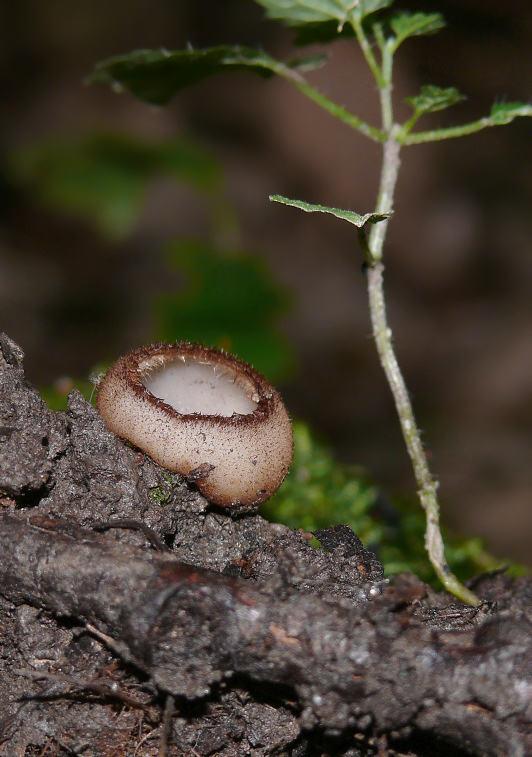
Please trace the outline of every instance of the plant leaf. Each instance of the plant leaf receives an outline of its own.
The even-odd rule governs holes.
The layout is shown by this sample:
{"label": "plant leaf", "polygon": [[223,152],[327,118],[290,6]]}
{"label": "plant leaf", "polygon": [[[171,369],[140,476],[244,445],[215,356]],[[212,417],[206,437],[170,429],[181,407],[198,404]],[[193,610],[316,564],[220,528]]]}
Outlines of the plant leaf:
{"label": "plant leaf", "polygon": [[[166,105],[178,91],[211,76],[227,70],[252,72],[266,78],[285,72],[290,68],[286,64],[275,59],[261,50],[236,46],[218,46],[202,50],[189,49],[171,52],[164,50],[138,50],[128,54],[112,57],[97,64],[95,72],[86,79],[87,83],[102,82],[115,88],[127,90],[140,99],[154,105]],[[291,68],[296,68],[301,64],[297,61]],[[309,62],[307,58],[302,64],[308,66]]]}
{"label": "plant leaf", "polygon": [[358,228],[362,228],[366,223],[376,223],[386,219],[392,215],[392,213],[369,213],[364,215],[360,215],[352,211],[319,205],[311,204],[304,201],[291,199],[278,195],[273,195],[268,198],[272,201],[298,208],[306,212],[320,212],[330,214],[340,219],[345,220],[354,225]]}
{"label": "plant leaf", "polygon": [[351,25],[346,24],[339,30],[337,21],[333,19],[329,21],[308,23],[303,25],[291,25],[291,29],[295,35],[294,44],[298,46],[303,46],[317,44],[327,44],[342,38],[354,38],[355,34]]}
{"label": "plant leaf", "polygon": [[280,20],[291,26],[299,26],[324,22],[337,21],[337,29],[341,31],[344,24],[351,19],[355,19],[360,22],[371,13],[389,6],[394,0],[255,0],[266,9],[269,18]]}
{"label": "plant leaf", "polygon": [[418,115],[445,109],[466,99],[456,88],[452,87],[444,89],[431,85],[423,86],[419,95],[410,97],[405,100],[415,110]]}
{"label": "plant leaf", "polygon": [[412,14],[405,12],[392,17],[390,21],[391,28],[395,36],[394,50],[408,38],[414,36],[427,35],[435,33],[443,29],[446,25],[442,15],[438,13],[426,14],[421,12]]}
{"label": "plant leaf", "polygon": [[490,118],[491,122],[496,125],[502,125],[507,124],[517,117],[526,116],[532,116],[532,105],[519,102],[510,102],[508,103],[496,103],[491,107]]}

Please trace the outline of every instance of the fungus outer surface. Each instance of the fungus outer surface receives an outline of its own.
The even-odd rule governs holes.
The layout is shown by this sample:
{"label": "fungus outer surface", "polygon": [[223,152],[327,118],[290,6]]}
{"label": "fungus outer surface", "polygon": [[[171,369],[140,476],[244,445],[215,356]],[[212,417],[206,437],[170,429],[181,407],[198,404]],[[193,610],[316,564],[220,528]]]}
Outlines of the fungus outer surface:
{"label": "fungus outer surface", "polygon": [[97,407],[110,430],[145,451],[161,466],[194,479],[197,486],[212,503],[239,511],[255,508],[275,492],[288,472],[293,456],[293,439],[290,419],[278,392],[251,366],[236,358],[219,351],[187,343],[177,343],[173,345],[158,344],[140,348],[119,359],[109,370],[99,385]]}

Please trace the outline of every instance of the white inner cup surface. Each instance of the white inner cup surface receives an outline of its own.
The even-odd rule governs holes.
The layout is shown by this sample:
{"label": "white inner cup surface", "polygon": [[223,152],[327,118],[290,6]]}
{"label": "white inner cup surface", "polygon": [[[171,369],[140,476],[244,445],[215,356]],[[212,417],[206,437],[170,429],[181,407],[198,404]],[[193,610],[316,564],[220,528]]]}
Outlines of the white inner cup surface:
{"label": "white inner cup surface", "polygon": [[253,390],[250,383],[249,391],[238,381],[235,372],[221,365],[191,361],[177,360],[142,376],[142,383],[153,395],[166,403],[182,414],[196,413],[229,417],[235,413],[242,414],[252,414],[259,403],[250,396]]}

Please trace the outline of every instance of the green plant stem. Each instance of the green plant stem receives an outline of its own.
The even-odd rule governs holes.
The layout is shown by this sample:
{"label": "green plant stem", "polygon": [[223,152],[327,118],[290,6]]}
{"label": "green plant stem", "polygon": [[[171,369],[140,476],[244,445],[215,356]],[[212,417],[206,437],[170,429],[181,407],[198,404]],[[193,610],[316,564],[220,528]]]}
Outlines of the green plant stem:
{"label": "green plant stem", "polygon": [[385,133],[379,129],[367,123],[355,115],[336,103],[332,101],[319,91],[312,86],[297,72],[285,66],[279,69],[278,74],[288,81],[311,100],[320,106],[329,113],[337,118],[345,124],[350,127],[376,142],[381,143],[385,141],[386,137]]}
{"label": "green plant stem", "polygon": [[380,96],[382,119],[382,125],[383,129],[387,135],[391,132],[393,125],[393,106],[392,97],[393,85],[392,80],[393,52],[390,45],[387,43],[383,49],[382,70],[383,85],[379,88]]}
{"label": "green plant stem", "polygon": [[378,62],[373,53],[371,45],[365,33],[361,22],[355,18],[351,18],[351,25],[355,33],[355,35],[370,69],[371,70],[379,88],[383,87],[385,83],[383,79],[383,75]]}
{"label": "green plant stem", "polygon": [[[446,562],[439,522],[439,505],[437,497],[437,484],[430,471],[406,386],[393,347],[391,330],[388,325],[384,297],[382,252],[387,229],[388,219],[373,226],[368,242],[365,246],[368,282],[368,295],[373,333],[380,361],[392,392],[406,445],[412,462],[421,503],[425,511],[427,523],[425,537],[425,542],[430,561],[445,588],[468,605],[479,605],[479,599],[454,576]],[[394,192],[400,165],[400,145],[396,138],[398,126],[393,128],[384,146],[383,164],[376,213],[384,213],[393,211]]]}
{"label": "green plant stem", "polygon": [[[459,126],[412,133],[407,133],[406,128],[404,135],[401,139],[401,142],[406,145],[420,144],[465,136],[478,132],[486,128],[501,125],[492,118],[488,117],[484,117],[476,121]],[[408,122],[410,129],[415,124]]]}

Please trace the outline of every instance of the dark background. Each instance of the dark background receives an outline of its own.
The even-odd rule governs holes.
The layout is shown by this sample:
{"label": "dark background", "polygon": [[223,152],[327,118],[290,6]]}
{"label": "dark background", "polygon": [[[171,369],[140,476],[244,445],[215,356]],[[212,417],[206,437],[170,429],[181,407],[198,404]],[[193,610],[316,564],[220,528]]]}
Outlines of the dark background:
{"label": "dark background", "polygon": [[[121,130],[154,141],[190,133],[222,161],[226,191],[239,220],[223,241],[266,258],[277,279],[294,293],[294,306],[282,325],[299,359],[299,372],[282,387],[290,411],[311,421],[333,444],[340,458],[365,465],[387,493],[412,492],[414,483],[389,394],[371,343],[365,288],[355,236],[350,226],[329,218],[309,216],[267,202],[268,194],[277,193],[364,212],[374,209],[380,157],[378,147],[329,117],[283,82],[240,75],[218,77],[178,96],[167,109],[155,109],[100,86],[82,86],[97,60],[140,47],[182,48],[189,40],[198,48],[223,42],[260,45],[277,56],[290,55],[292,34],[271,22],[263,22],[263,10],[250,0],[136,0],[73,2],[65,0],[20,0],[0,6],[1,152],[0,326],[25,349],[28,378],[42,387],[65,375],[85,377],[94,365],[153,338],[150,311],[152,294],[184,284],[178,277],[169,281],[163,258],[164,245],[176,235],[203,235],[206,221],[202,198],[170,180],[155,179],[134,233],[120,241],[106,241],[90,225],[43,206],[29,188],[18,186],[9,171],[9,158],[16,150],[47,137],[73,138],[94,129]],[[532,526],[532,127],[529,119],[462,139],[405,149],[396,210],[385,253],[389,314],[399,355],[433,466],[439,480],[444,519],[466,534],[484,536],[495,553],[529,561]],[[408,41],[398,54],[395,84],[398,102],[425,83],[457,87],[469,97],[467,103],[432,117],[434,127],[473,120],[487,113],[494,99],[530,101],[532,76],[532,5],[528,2],[443,1],[405,3],[409,10],[442,11],[450,25],[443,34]],[[308,76],[317,87],[367,120],[378,121],[376,88],[354,43],[343,41],[333,45],[330,65]],[[398,105],[397,117],[408,112]]]}

